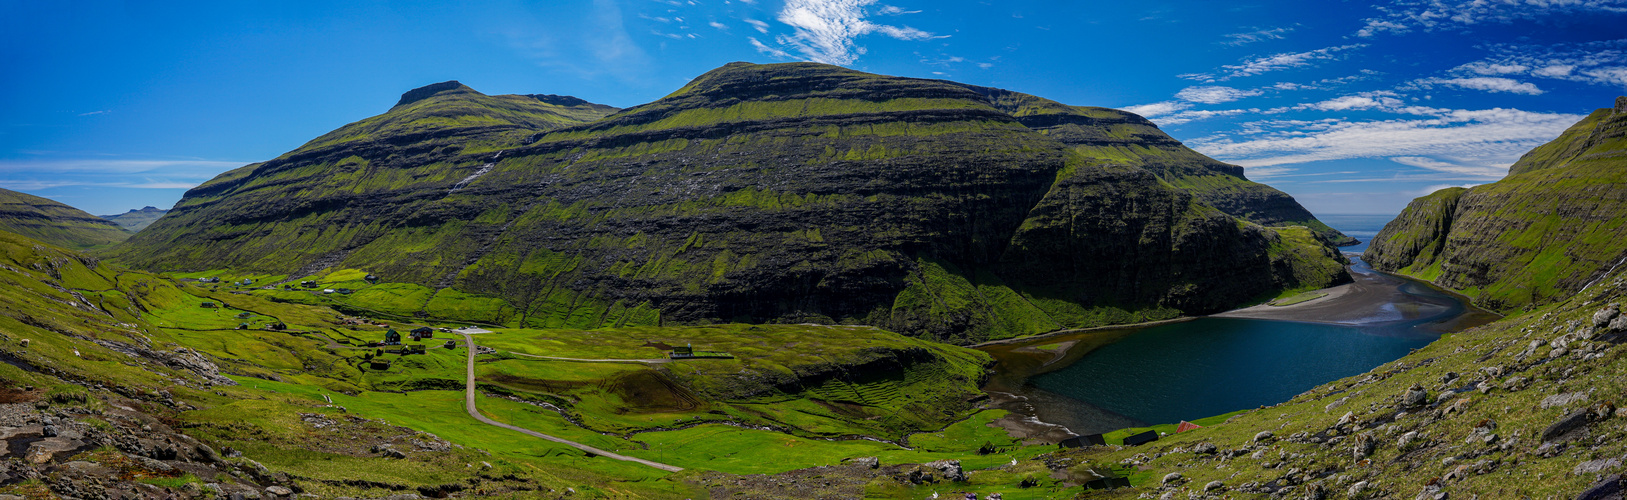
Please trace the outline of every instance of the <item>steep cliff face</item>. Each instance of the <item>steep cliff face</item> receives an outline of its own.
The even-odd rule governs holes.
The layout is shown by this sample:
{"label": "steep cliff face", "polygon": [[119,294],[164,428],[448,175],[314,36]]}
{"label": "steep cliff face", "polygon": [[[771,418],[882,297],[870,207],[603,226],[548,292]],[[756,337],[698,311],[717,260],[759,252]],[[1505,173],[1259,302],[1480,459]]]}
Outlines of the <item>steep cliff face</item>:
{"label": "steep cliff face", "polygon": [[1268,226],[1300,225],[1308,227],[1336,246],[1355,245],[1356,240],[1322,223],[1290,196],[1269,186],[1247,180],[1241,167],[1217,161],[1188,148],[1160,130],[1151,122],[1137,115],[1107,108],[1071,106],[1035,96],[986,87],[972,87],[987,97],[993,105],[1009,113],[1025,126],[1069,146],[1075,152],[1096,162],[1135,166],[1156,174],[1162,181],[1192,194],[1200,201],[1234,217]]}
{"label": "steep cliff face", "polygon": [[1375,238],[1365,257],[1378,269],[1404,273],[1464,292],[1485,308],[1504,311],[1534,305],[1541,305],[1568,297],[1627,260],[1627,238],[1622,237],[1627,227],[1627,125],[1627,111],[1607,108],[1597,110],[1553,141],[1531,151],[1511,168],[1509,177],[1494,183],[1466,189],[1452,188],[1416,200]]}
{"label": "steep cliff face", "polygon": [[84,249],[108,246],[128,238],[130,233],[111,222],[58,202],[44,198],[0,188],[0,229],[52,244],[74,249]]}
{"label": "steep cliff face", "polygon": [[[119,260],[164,269],[228,267],[288,272],[303,266],[365,268],[393,281],[507,298],[528,325],[593,326],[626,322],[631,310],[658,310],[663,321],[869,322],[959,342],[1223,308],[1280,289],[1323,285],[1346,277],[1327,245],[1232,217],[1205,202],[1205,191],[1176,187],[1149,162],[1084,155],[1073,145],[1022,122],[1030,113],[1002,101],[1050,102],[948,82],[879,76],[827,65],[734,63],[703,75],[664,99],[594,120],[605,108],[558,96],[483,96],[460,85],[410,92],[392,112],[342,128],[275,160],[230,172],[190,192],[173,212],[116,252]],[[1066,130],[1106,137],[1125,150],[1145,136],[1172,150],[1185,150],[1140,118],[1110,109],[1061,107],[1079,117]],[[1070,267],[1064,274],[1046,272],[1047,259],[1064,259]],[[1140,124],[1135,134],[1114,132],[1121,122]],[[409,119],[409,112],[447,118]]]}

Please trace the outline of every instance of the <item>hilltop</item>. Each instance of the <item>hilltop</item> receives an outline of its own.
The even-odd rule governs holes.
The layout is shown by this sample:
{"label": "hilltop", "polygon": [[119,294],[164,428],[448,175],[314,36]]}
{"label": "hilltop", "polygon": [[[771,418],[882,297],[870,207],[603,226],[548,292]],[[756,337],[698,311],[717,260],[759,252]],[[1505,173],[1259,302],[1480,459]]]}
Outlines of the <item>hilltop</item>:
{"label": "hilltop", "polygon": [[116,224],[127,231],[134,233],[140,231],[164,215],[168,211],[149,206],[137,210],[133,209],[122,214],[98,216]]}
{"label": "hilltop", "polygon": [[1503,180],[1471,188],[1447,188],[1414,201],[1376,236],[1364,256],[1375,268],[1427,280],[1472,297],[1477,305],[1504,312],[1531,308],[1566,299],[1590,283],[1599,281],[1627,260],[1627,239],[1622,236],[1627,216],[1627,101],[1624,97],[1612,108],[1599,108],[1552,141],[1523,155]]}
{"label": "hilltop", "polygon": [[734,63],[706,73],[661,100],[622,110],[561,96],[487,96],[453,81],[409,91],[390,112],[340,128],[278,158],[230,171],[188,192],[171,213],[109,254],[122,263],[157,270],[229,269],[301,276],[327,269],[369,269],[420,302],[390,304],[392,314],[430,314],[433,303],[471,294],[503,300],[490,319],[513,325],[592,327],[661,323],[760,322],[861,323],[960,343],[1080,327],[1200,314],[1349,279],[1332,244],[1349,242],[1279,191],[1245,180],[1240,169],[1192,152],[1139,116],[1111,109],[1069,106],[1029,95],[944,81],[891,77],[808,63],[761,65]]}
{"label": "hilltop", "polygon": [[0,188],[0,229],[73,249],[85,249],[105,247],[124,240],[131,234],[114,223],[53,200]]}

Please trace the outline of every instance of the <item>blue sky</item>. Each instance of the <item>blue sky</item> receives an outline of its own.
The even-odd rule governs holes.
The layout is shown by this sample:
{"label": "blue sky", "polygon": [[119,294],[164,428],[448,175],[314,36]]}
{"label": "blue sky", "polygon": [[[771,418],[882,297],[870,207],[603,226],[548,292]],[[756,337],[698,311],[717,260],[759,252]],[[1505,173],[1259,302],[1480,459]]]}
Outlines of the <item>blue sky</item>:
{"label": "blue sky", "polygon": [[1494,182],[1524,152],[1551,139],[1583,115],[1627,93],[1627,0],[1441,0],[1378,2],[1119,2],[860,0],[596,0],[573,2],[188,2],[0,2],[0,187],[46,196],[101,215],[152,205],[167,209],[189,188],[227,169],[277,156],[331,129],[387,110],[406,89],[455,78],[485,93],[554,93],[625,107],[658,99],[705,71],[729,62],[820,61],[882,74],[954,80],[1027,92],[1071,104],[1124,108],[1148,116],[1177,139],[1210,156],[1247,167],[1248,177],[1288,191],[1314,212],[1396,214],[1410,199],[1440,187]]}

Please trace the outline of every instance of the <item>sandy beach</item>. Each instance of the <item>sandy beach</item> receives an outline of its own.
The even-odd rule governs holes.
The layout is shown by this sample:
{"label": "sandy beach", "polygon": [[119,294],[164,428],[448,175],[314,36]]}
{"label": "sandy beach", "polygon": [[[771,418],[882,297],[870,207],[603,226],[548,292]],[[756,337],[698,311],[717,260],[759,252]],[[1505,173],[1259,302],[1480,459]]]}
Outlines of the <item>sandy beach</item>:
{"label": "sandy beach", "polygon": [[1421,286],[1404,279],[1383,274],[1373,270],[1355,258],[1356,264],[1347,267],[1355,281],[1351,283],[1317,291],[1328,295],[1319,298],[1287,306],[1260,305],[1218,313],[1210,316],[1218,318],[1240,318],[1291,321],[1346,325],[1370,325],[1413,320],[1438,314],[1456,306],[1456,301],[1449,297],[1416,294],[1403,291],[1408,285]]}

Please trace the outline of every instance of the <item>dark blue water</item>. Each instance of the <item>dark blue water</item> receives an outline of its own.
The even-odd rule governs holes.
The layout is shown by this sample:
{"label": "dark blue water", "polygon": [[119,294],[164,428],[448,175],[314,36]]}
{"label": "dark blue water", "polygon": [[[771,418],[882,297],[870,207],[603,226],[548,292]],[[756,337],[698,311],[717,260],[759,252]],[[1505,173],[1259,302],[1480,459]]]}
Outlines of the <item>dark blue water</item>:
{"label": "dark blue water", "polygon": [[[1012,372],[1006,380],[997,379],[991,390],[1016,395],[1019,402],[1010,408],[1084,435],[1127,427],[1179,422],[1280,403],[1316,386],[1345,377],[1361,374],[1438,339],[1440,334],[1484,323],[1494,316],[1467,306],[1461,299],[1426,284],[1377,273],[1357,257],[1350,269],[1362,285],[1383,290],[1384,301],[1346,306],[1341,302],[1323,318],[1302,318],[1313,322],[1213,317],[1138,329],[1087,333],[1032,342],[1033,346],[1077,339],[1084,354],[1073,353],[1039,367],[1033,355],[1024,359],[1020,345],[990,351]],[[1391,217],[1387,216],[1322,216],[1322,221],[1364,242],[1361,246],[1341,249],[1359,253]]]}
{"label": "dark blue water", "polygon": [[1363,215],[1335,214],[1333,215],[1317,215],[1318,219],[1345,234],[1360,240],[1360,244],[1340,248],[1344,252],[1361,253],[1365,251],[1369,242],[1396,215]]}
{"label": "dark blue water", "polygon": [[[1319,384],[1360,373],[1396,359],[1437,339],[1439,334],[1406,323],[1380,327],[1358,327],[1252,319],[1206,318],[1149,328],[1093,351],[1070,366],[1029,379],[1034,387],[1086,403],[1145,424],[1174,423],[1282,402]],[[1086,433],[1093,429],[1074,429]]]}

